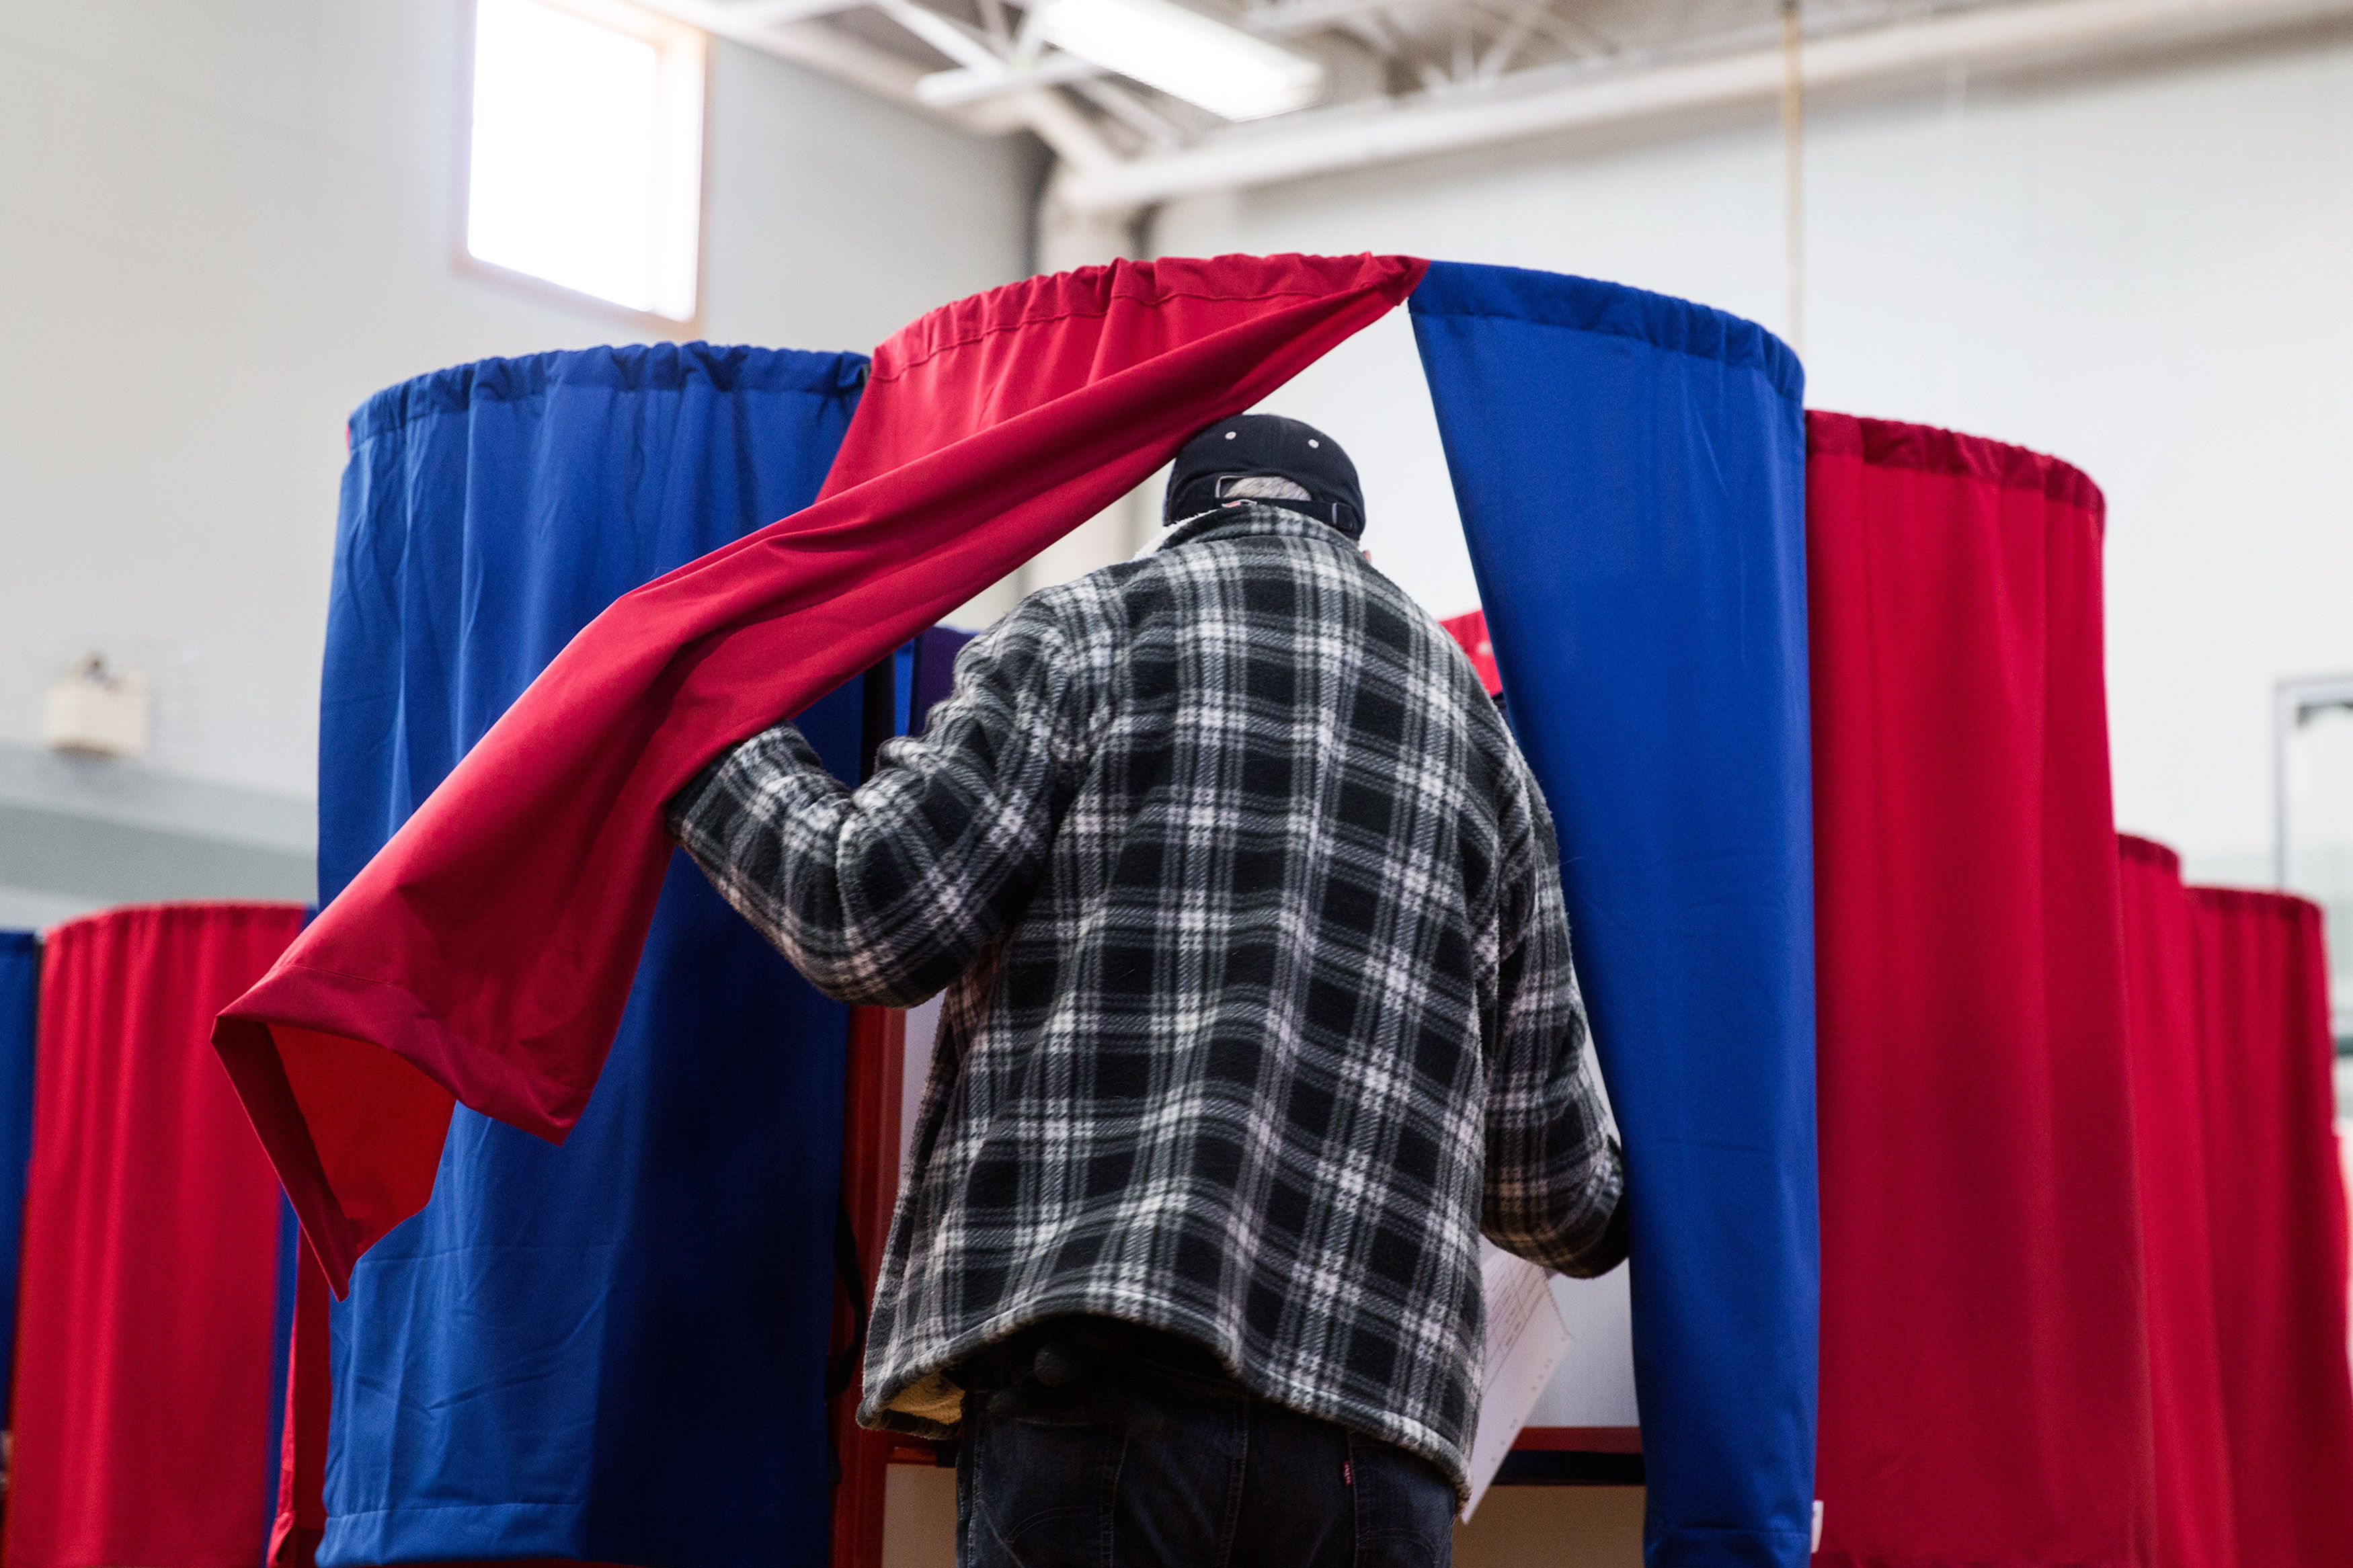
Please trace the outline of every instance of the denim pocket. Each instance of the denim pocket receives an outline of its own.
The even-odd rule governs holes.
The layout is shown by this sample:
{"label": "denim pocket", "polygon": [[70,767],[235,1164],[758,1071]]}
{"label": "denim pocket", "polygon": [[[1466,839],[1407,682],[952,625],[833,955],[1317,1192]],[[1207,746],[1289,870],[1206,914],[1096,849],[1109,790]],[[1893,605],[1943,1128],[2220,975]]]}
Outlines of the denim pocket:
{"label": "denim pocket", "polygon": [[1395,1446],[1351,1434],[1349,1447],[1356,1519],[1355,1568],[1447,1568],[1451,1564],[1455,1495],[1452,1486],[1433,1466]]}
{"label": "denim pocket", "polygon": [[1124,1440],[1118,1425],[1107,1419],[1082,1422],[997,1416],[976,1410],[965,1422],[964,1438],[970,1455],[965,1568],[1109,1568],[1112,1553],[1111,1522]]}

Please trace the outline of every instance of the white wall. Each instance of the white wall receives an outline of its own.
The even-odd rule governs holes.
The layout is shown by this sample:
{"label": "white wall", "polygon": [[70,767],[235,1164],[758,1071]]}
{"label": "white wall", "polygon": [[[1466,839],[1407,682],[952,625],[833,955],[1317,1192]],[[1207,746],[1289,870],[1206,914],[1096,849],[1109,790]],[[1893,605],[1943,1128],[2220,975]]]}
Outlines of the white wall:
{"label": "white wall", "polygon": [[[78,0],[69,6],[0,0],[0,742],[37,742],[41,691],[85,647],[148,668],[158,687],[154,771],[296,796],[313,793],[318,676],[344,417],[372,390],[420,372],[476,358],[639,338],[641,331],[593,308],[557,303],[454,266],[459,0]],[[1035,163],[1027,139],[976,141],[783,63],[721,43],[712,50],[702,334],[715,341],[861,350],[931,305],[1023,275]]]}
{"label": "white wall", "polygon": [[[2086,469],[2107,492],[2109,672],[2118,819],[2214,867],[2254,856],[2270,837],[2269,687],[2278,677],[2353,668],[2353,37],[2342,31],[2200,58],[2145,61],[2093,75],[1953,81],[1906,98],[1814,108],[1807,149],[1810,405],[1949,426],[2053,452]],[[1155,226],[1157,252],[1385,250],[1583,273],[1683,295],[1783,329],[1786,295],[1778,128],[1759,117],[1659,136],[1554,141],[1172,205]],[[1366,467],[1375,560],[1444,612],[1474,601],[1406,323],[1393,319],[1301,379],[1269,405],[1330,425]]]}

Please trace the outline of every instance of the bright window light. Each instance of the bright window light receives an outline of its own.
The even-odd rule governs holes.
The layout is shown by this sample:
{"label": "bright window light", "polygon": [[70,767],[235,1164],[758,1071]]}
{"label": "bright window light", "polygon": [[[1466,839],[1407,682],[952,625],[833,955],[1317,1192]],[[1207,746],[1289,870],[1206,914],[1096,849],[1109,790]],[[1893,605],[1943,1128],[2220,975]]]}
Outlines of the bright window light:
{"label": "bright window light", "polygon": [[685,322],[695,316],[702,135],[703,42],[701,33],[631,6],[597,0],[477,0],[466,245],[472,258],[626,307]]}
{"label": "bright window light", "polygon": [[1039,31],[1059,47],[1232,121],[1253,120],[1304,107],[1320,93],[1324,72],[1322,64],[1167,0],[1046,0]]}

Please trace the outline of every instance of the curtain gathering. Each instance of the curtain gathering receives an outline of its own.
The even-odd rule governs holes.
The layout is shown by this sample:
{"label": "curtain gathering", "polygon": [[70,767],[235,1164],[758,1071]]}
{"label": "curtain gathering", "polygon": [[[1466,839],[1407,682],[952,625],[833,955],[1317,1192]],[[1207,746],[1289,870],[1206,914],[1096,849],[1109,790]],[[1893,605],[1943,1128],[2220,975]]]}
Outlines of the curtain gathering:
{"label": "curtain gathering", "polygon": [[[815,992],[678,855],[670,861],[599,1089],[560,1149],[461,1105],[453,1114],[428,1206],[396,1229],[353,1270],[350,1298],[329,1310],[331,1356],[306,1370],[332,1389],[297,1413],[297,1454],[330,1406],[319,1561],[327,1564],[546,1556],[656,1564],[822,1562],[828,1507],[822,1399],[847,1009]],[[352,419],[322,689],[321,892],[328,907],[569,641],[621,595],[803,508],[816,497],[859,399],[864,356],[660,344],[485,362],[418,378],[373,396]],[[855,689],[820,699],[800,721],[839,772],[856,769],[860,700]],[[289,1540],[309,1507],[287,1489]]]}
{"label": "curtain gathering", "polygon": [[2174,853],[2143,838],[2119,839],[2126,1017],[2132,1055],[2132,1101],[2139,1227],[2146,1274],[2156,1554],[2169,1568],[2224,1568],[2238,1562],[2233,1537],[2233,1493],[2215,1299],[2214,1150],[2237,1150],[2239,1139],[2226,1127],[2211,1150],[2205,1122],[2203,1036],[2199,1018],[2195,923]]}
{"label": "curtain gathering", "polygon": [[2231,1468],[2232,1516],[2241,1567],[2353,1563],[2353,1394],[2347,1377],[2347,1217],[2330,1122],[2334,1099],[2320,910],[2306,900],[2254,890],[2189,889],[2211,1184],[2215,1320]]}
{"label": "curtain gathering", "polygon": [[1650,1563],[1803,1565],[1810,1551],[1816,1306],[1812,991],[1800,375],[1794,355],[1760,328],[1713,310],[1630,289],[1542,273],[1437,262],[1410,304],[1511,721],[1556,817],[1577,967],[1627,1156],[1637,1379],[1647,1480],[1646,1540]]}
{"label": "curtain gathering", "polygon": [[1956,1562],[1990,1565],[2146,1562],[2151,1536],[2144,1315],[2102,667],[2099,491],[2076,469],[2020,448],[1915,426],[1812,414],[1807,480],[1820,1026],[1823,1561],[1836,1568]]}
{"label": "curtain gathering", "polygon": [[22,1277],[5,1555],[12,1568],[74,1568],[137,1563],[151,1568],[236,1568],[257,1560],[267,1531],[265,1490],[255,1460],[267,1453],[280,1196],[268,1163],[206,1042],[211,1018],[269,968],[302,925],[300,905],[227,903],[134,907],[86,917],[53,929],[44,943],[32,1153],[26,1191]]}

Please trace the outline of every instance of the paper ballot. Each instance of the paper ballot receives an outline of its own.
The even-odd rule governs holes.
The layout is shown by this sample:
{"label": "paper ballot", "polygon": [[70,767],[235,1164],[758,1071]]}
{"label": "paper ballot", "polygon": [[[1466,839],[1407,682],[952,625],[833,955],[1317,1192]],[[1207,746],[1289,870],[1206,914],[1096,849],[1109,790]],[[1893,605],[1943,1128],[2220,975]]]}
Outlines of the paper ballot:
{"label": "paper ballot", "polygon": [[1548,1286],[1545,1268],[1506,1253],[1482,1239],[1480,1243],[1485,1311],[1484,1371],[1480,1413],[1469,1461],[1470,1497],[1461,1517],[1469,1520],[1569,1345],[1570,1334]]}

